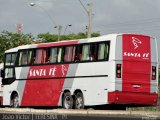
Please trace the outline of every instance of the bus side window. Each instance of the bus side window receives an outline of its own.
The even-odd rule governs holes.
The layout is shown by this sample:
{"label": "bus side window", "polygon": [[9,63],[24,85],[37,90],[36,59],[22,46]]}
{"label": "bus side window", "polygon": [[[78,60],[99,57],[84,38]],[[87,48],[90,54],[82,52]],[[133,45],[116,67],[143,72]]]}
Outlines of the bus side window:
{"label": "bus side window", "polygon": [[76,55],[76,61],[82,61],[82,46],[84,45],[78,45],[77,47],[77,51],[78,53]]}
{"label": "bus side window", "polygon": [[33,64],[33,57],[32,59],[33,52],[34,51],[30,50],[28,52],[28,64]]}
{"label": "bus side window", "polygon": [[78,47],[79,49],[79,46],[77,45],[75,47],[74,45],[73,54],[72,60],[73,59],[72,61],[77,62],[80,60],[79,57],[79,53],[80,55]]}
{"label": "bus side window", "polygon": [[97,59],[100,60],[108,60],[109,52],[109,43],[99,43],[98,46],[98,53],[97,51],[98,54]]}
{"label": "bus side window", "polygon": [[106,43],[105,56],[105,60],[108,60],[109,59],[109,55],[110,43],[108,43],[110,42]]}
{"label": "bus side window", "polygon": [[86,44],[87,45],[83,45],[82,48],[82,56],[81,60],[84,61],[88,61],[89,60],[90,50],[90,45]]}
{"label": "bus side window", "polygon": [[36,50],[35,51],[34,60],[34,64],[45,64],[46,58],[46,49],[38,49]]}
{"label": "bus side window", "polygon": [[81,58],[82,56],[81,60],[84,61],[93,61],[95,56],[95,44],[84,44],[82,47],[82,54]]}
{"label": "bus side window", "polygon": [[64,57],[63,58],[64,62],[70,62],[74,61],[74,57],[72,57],[76,54],[74,54],[75,50],[75,46],[67,46],[65,47],[64,48]]}
{"label": "bus side window", "polygon": [[72,53],[72,62],[75,62],[76,60],[76,54],[77,56],[76,52],[76,48],[77,50],[76,46],[73,46]]}
{"label": "bus side window", "polygon": [[58,52],[58,48],[50,48],[50,52],[49,63],[56,63],[57,61]]}
{"label": "bus side window", "polygon": [[32,55],[32,51],[30,50],[25,50],[20,52],[19,53],[19,57],[18,64],[19,66],[24,65],[29,65],[31,62]]}
{"label": "bus side window", "polygon": [[95,42],[94,44],[91,44],[90,53],[90,55],[89,56],[91,61],[94,61],[95,59],[96,46]]}
{"label": "bus side window", "polygon": [[21,54],[22,54],[21,61],[21,65],[27,65],[28,64],[27,57],[27,51],[22,51]]}
{"label": "bus side window", "polygon": [[8,66],[6,65],[11,65],[11,54],[6,54],[6,58],[5,65]]}
{"label": "bus side window", "polygon": [[62,60],[62,48],[58,48],[58,62],[59,64]]}

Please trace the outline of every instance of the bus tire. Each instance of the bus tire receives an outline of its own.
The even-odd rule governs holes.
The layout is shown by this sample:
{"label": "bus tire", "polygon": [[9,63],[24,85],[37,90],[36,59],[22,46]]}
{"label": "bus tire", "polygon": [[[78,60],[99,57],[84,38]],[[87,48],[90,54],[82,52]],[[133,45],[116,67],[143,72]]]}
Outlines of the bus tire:
{"label": "bus tire", "polygon": [[62,107],[65,109],[72,109],[73,105],[73,99],[70,92],[65,92],[62,99]]}
{"label": "bus tire", "polygon": [[83,94],[81,92],[77,92],[75,95],[74,104],[74,109],[84,109],[84,101]]}
{"label": "bus tire", "polygon": [[14,94],[12,99],[11,100],[11,107],[16,108],[20,107],[19,106],[19,99],[18,94]]}

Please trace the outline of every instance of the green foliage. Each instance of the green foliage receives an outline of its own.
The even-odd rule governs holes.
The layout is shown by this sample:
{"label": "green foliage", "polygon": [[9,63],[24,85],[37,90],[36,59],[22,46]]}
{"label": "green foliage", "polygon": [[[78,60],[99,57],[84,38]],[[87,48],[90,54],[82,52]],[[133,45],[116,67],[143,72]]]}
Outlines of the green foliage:
{"label": "green foliage", "polygon": [[[47,33],[43,33],[38,35],[38,39],[41,39],[42,44],[43,43],[50,42],[54,42],[58,40],[58,35],[54,34]],[[80,33],[76,34],[72,34],[64,35],[60,35],[60,40],[67,40],[82,39],[87,38],[87,35],[84,33]],[[101,35],[98,33],[92,33],[92,37],[97,37]]]}
{"label": "green foliage", "polygon": [[100,33],[92,33],[91,35],[92,37],[96,37],[100,36]]}
{"label": "green foliage", "polygon": [[38,37],[39,38],[41,39],[41,42],[53,42],[57,41],[58,37],[57,35],[48,33],[41,33],[43,34],[39,34]]}
{"label": "green foliage", "polygon": [[[4,32],[1,32],[0,37],[0,63],[3,62],[4,52],[9,49],[12,48],[22,45],[24,45],[33,43],[34,38],[32,34],[19,34],[6,31],[2,31]],[[38,39],[41,39],[34,42],[35,43],[39,43],[54,42],[58,40],[58,35],[54,34],[46,33],[42,33],[37,36]],[[87,38],[87,35],[84,33],[77,33],[79,34],[74,34],[62,35],[60,36],[60,40],[69,40],[80,39]],[[94,33],[93,32],[92,37],[96,37],[101,35],[98,33]]]}
{"label": "green foliage", "polygon": [[3,62],[3,58],[5,50],[7,50],[14,47],[21,46],[19,45],[31,44],[32,40],[33,40],[33,36],[30,34],[19,34],[6,31],[3,31],[0,35],[0,63]]}

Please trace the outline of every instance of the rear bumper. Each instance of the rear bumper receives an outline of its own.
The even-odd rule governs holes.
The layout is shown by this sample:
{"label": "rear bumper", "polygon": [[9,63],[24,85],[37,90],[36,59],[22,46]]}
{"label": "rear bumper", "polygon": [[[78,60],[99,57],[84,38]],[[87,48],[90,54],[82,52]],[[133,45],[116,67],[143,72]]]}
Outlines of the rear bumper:
{"label": "rear bumper", "polygon": [[153,94],[139,93],[119,92],[109,92],[108,95],[108,102],[111,104],[134,104],[149,105],[156,105],[158,100],[158,94]]}

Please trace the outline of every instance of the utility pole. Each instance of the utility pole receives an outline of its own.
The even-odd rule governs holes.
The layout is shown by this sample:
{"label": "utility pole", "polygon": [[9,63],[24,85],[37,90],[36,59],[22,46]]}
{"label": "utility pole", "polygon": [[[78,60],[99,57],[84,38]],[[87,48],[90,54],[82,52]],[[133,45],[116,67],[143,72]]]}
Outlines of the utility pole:
{"label": "utility pole", "polygon": [[22,32],[23,24],[16,24],[16,31],[18,34],[22,34]]}
{"label": "utility pole", "polygon": [[87,12],[88,16],[88,38],[91,38],[92,28],[92,10],[93,4],[91,2],[88,4],[89,8]]}
{"label": "utility pole", "polygon": [[81,0],[79,0],[80,3],[82,7],[83,7],[87,14],[88,20],[88,25],[86,26],[87,30],[87,37],[90,38],[91,37],[92,29],[92,17],[93,13],[92,15],[93,2],[92,4],[91,0],[90,1],[90,3],[88,5],[88,9],[85,7]]}
{"label": "utility pole", "polygon": [[58,41],[60,41],[60,36],[62,28],[62,26],[60,25],[58,25]]}

